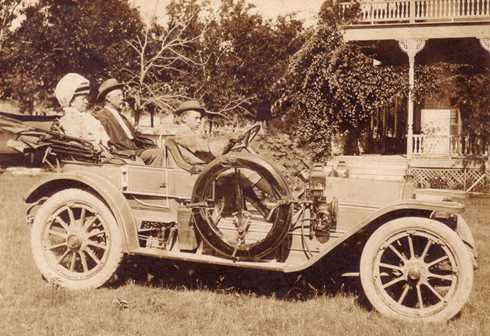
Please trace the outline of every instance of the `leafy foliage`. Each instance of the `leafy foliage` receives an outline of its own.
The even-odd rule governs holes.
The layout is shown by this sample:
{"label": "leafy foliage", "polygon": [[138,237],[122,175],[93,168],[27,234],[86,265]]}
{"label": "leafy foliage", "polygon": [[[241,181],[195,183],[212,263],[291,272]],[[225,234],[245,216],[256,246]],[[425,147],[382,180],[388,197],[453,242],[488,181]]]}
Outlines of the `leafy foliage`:
{"label": "leafy foliage", "polygon": [[216,11],[208,2],[192,0],[174,0],[167,6],[168,22],[162,23],[154,20],[138,34],[127,42],[135,55],[134,61],[125,73],[125,79],[129,85],[129,92],[137,111],[147,110],[168,113],[183,99],[194,98],[202,100],[208,109],[219,112],[226,117],[227,123],[256,118],[255,112],[259,106],[267,111],[275,98],[272,84],[279,78],[286,68],[289,57],[297,51],[303,42],[302,23],[292,16],[280,17],[275,20],[264,20],[260,14],[253,13],[253,6],[242,0],[225,0]]}
{"label": "leafy foliage", "polygon": [[490,71],[488,68],[480,69],[470,66],[458,68],[458,72],[454,79],[456,83],[455,87],[457,91],[454,93],[455,101],[455,105],[461,109],[462,115],[466,126],[462,132],[467,135],[477,135],[486,139],[490,139]]}
{"label": "leafy foliage", "polygon": [[24,0],[0,0],[0,67],[3,71],[3,75],[0,79],[0,97],[4,96],[6,91],[8,91],[5,79],[7,72],[8,67],[6,59],[9,55],[9,49],[4,47],[6,43],[10,37],[14,28],[14,24],[18,17],[24,5]]}
{"label": "leafy foliage", "polygon": [[186,32],[193,20],[189,20],[181,23],[163,27],[155,23],[150,26],[145,27],[144,31],[132,40],[128,40],[127,43],[137,56],[135,66],[127,70],[127,82],[129,89],[129,95],[133,100],[133,106],[136,111],[153,110],[167,111],[173,109],[172,104],[176,98],[185,98],[179,93],[184,92],[183,87],[176,78],[179,73],[186,72],[185,68],[196,61],[186,55],[188,48],[192,47],[193,43],[199,39],[200,35],[188,37]]}
{"label": "leafy foliage", "polygon": [[24,0],[0,0],[0,53],[3,48],[3,46],[11,31],[13,23],[18,16],[19,12],[24,5]]}
{"label": "leafy foliage", "polygon": [[363,54],[357,46],[343,42],[337,24],[338,9],[334,4],[332,8],[324,5],[322,18],[316,30],[302,48],[294,57],[283,82],[287,87],[283,92],[279,107],[289,111],[288,120],[295,121],[295,132],[303,142],[313,144],[317,158],[325,157],[330,153],[332,140],[335,135],[343,135],[358,138],[368,126],[372,114],[379,109],[390,104],[394,98],[407,91],[407,82],[402,72],[388,66],[374,66],[372,60]]}
{"label": "leafy foliage", "polygon": [[[276,113],[282,115],[302,143],[311,145],[317,159],[323,159],[332,153],[332,143],[344,139],[344,154],[352,154],[358,151],[357,144],[362,134],[369,130],[371,118],[376,112],[394,104],[396,100],[405,101],[410,93],[408,78],[408,66],[376,65],[371,58],[365,55],[364,51],[359,45],[344,42],[338,27],[343,23],[338,4],[326,1],[322,7],[319,23],[299,52],[293,57],[286,74],[277,84],[277,89],[282,93],[275,107]],[[427,97],[440,95],[444,88],[445,75],[451,67],[445,63],[416,67],[416,84],[411,93],[415,102],[421,102]],[[343,18],[349,20],[356,18],[356,7],[349,13]]]}
{"label": "leafy foliage", "polygon": [[[414,99],[419,103],[423,103],[431,100],[436,102],[443,101],[446,106],[454,109],[458,109],[461,113],[463,127],[461,128],[463,138],[457,141],[461,141],[460,145],[467,150],[471,150],[472,154],[484,153],[488,144],[490,136],[489,128],[490,124],[490,69],[482,65],[457,64],[438,63],[417,68],[416,75],[417,81],[414,90]],[[480,159],[477,157],[467,157],[468,161],[474,163]]]}
{"label": "leafy foliage", "polygon": [[31,110],[35,102],[46,100],[61,76],[68,72],[79,72],[95,82],[110,75],[118,76],[122,69],[129,65],[133,56],[125,41],[135,35],[142,26],[138,11],[130,7],[127,1],[119,0],[104,0],[82,1],[42,0],[24,10],[25,19],[7,42],[10,56],[5,67],[10,69],[9,85],[12,89],[9,95],[23,102]]}
{"label": "leafy foliage", "polygon": [[[242,120],[270,119],[270,110],[282,117],[286,131],[293,131],[301,144],[309,145],[317,160],[330,154],[332,139],[340,136],[349,140],[355,146],[359,137],[369,130],[372,115],[397,100],[405,100],[408,94],[408,70],[406,66],[374,65],[372,59],[365,55],[365,47],[343,42],[338,29],[343,20],[355,20],[359,8],[356,4],[347,12],[341,12],[336,1],[325,1],[319,14],[319,22],[315,28],[307,30],[293,14],[267,21],[245,0],[223,0],[217,10],[209,1],[189,0],[172,0],[167,8],[168,20],[164,23],[154,20],[147,25],[142,22],[136,9],[130,7],[128,0],[103,0],[83,1],[41,0],[22,9],[25,19],[14,32],[8,29],[19,13],[23,0],[0,0],[0,67],[2,71],[0,97],[20,100],[28,110],[49,100],[57,81],[66,72],[79,72],[91,80],[94,88],[104,79],[113,76],[127,83],[132,105],[136,110],[169,113],[182,99],[199,98],[211,110],[223,113],[228,124],[238,124]],[[416,102],[423,103],[425,99],[448,95],[447,82],[453,83],[454,106],[461,108],[466,123],[465,132],[488,138],[488,69],[442,64],[416,67],[416,86],[412,93]]]}
{"label": "leafy foliage", "polygon": [[188,64],[187,71],[180,71],[177,75],[177,80],[187,86],[186,95],[203,99],[209,109],[222,112],[231,118],[248,119],[255,119],[255,111],[258,105],[263,104],[269,106],[273,99],[272,85],[281,75],[287,66],[288,58],[297,51],[303,42],[302,35],[302,23],[293,16],[279,17],[276,21],[264,20],[261,15],[252,12],[254,7],[243,0],[230,0],[222,1],[221,7],[214,13],[210,7],[196,5],[196,1],[182,0],[172,2],[169,13],[171,23],[191,17],[196,21],[188,27],[189,36],[201,35],[201,39],[195,42],[194,47],[187,50],[187,56],[196,61]]}

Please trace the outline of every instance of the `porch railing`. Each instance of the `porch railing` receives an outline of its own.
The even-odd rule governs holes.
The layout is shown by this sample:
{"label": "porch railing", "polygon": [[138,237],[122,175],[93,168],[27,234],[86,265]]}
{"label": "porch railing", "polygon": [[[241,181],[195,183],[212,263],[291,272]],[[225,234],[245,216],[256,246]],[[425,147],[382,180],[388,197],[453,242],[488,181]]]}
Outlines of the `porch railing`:
{"label": "porch railing", "polygon": [[448,136],[430,135],[418,134],[412,136],[412,154],[415,156],[447,156],[453,158],[470,157],[488,157],[488,144],[485,139],[468,136]]}
{"label": "porch railing", "polygon": [[[356,23],[361,24],[370,23],[374,24],[385,23],[409,23],[439,21],[449,21],[476,20],[484,18],[490,19],[490,0],[384,0],[386,1],[374,0],[372,1],[360,0],[360,18]],[[352,2],[345,2],[340,4],[343,14],[352,4]]]}

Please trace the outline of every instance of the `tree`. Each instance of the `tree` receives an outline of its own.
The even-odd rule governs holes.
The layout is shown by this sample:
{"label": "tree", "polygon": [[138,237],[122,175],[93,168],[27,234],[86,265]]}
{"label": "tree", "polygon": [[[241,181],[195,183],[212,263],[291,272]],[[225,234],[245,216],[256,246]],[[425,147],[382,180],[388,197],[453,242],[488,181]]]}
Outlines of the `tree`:
{"label": "tree", "polygon": [[32,109],[35,104],[46,100],[53,91],[57,81],[67,72],[78,72],[90,79],[93,85],[110,76],[122,77],[122,69],[129,65],[134,56],[125,41],[132,38],[141,30],[142,24],[138,11],[128,4],[127,0],[95,0],[91,1],[57,0],[40,0],[39,2],[26,8],[24,12],[26,18],[8,41],[10,51],[8,81],[13,96],[23,102],[28,109]]}
{"label": "tree", "polygon": [[283,79],[283,93],[277,105],[280,109],[289,111],[288,117],[296,134],[302,142],[312,144],[317,159],[330,155],[332,139],[339,134],[355,145],[345,150],[355,152],[357,140],[368,127],[372,114],[379,109],[392,103],[393,98],[407,92],[407,82],[403,72],[388,66],[374,66],[372,59],[364,55],[356,45],[343,42],[339,29],[339,7],[325,3],[320,14],[319,24],[309,39],[292,59],[287,74]]}
{"label": "tree", "polygon": [[0,52],[2,51],[4,43],[8,36],[8,35],[12,28],[12,24],[17,17],[20,11],[24,5],[24,0],[0,0]]}
{"label": "tree", "polygon": [[[187,36],[187,30],[193,22],[194,16],[171,24],[167,27],[163,27],[154,22],[144,28],[140,35],[127,42],[137,56],[135,64],[131,67],[126,68],[128,76],[127,82],[129,89],[129,95],[134,99],[134,108],[137,115],[143,111],[157,109],[163,112],[172,111],[176,101],[187,97],[182,92],[181,86],[172,80],[172,73],[181,73],[187,65],[200,66],[199,60],[187,55],[186,49],[201,38],[202,32],[195,36]],[[168,81],[172,81],[172,86]]]}
{"label": "tree", "polygon": [[465,127],[463,129],[463,135],[467,137],[467,141],[464,145],[471,148],[473,153],[482,153],[486,150],[489,143],[490,135],[490,71],[488,68],[468,65],[463,65],[456,69],[454,78],[456,91],[454,95],[455,100],[454,105],[460,109]]}
{"label": "tree", "polygon": [[[213,80],[217,79],[216,92],[226,92],[228,87],[232,87],[235,99],[228,99],[228,102],[243,102],[240,113],[242,117],[254,119],[257,108],[261,107],[266,110],[270,107],[274,98],[273,84],[280,78],[286,69],[290,56],[294,54],[304,42],[302,33],[303,29],[302,23],[293,16],[278,17],[275,21],[265,20],[257,13],[251,13],[254,7],[242,0],[228,0],[223,2],[218,14],[219,30],[215,34],[221,37],[221,48],[224,44],[227,48],[221,56],[219,63],[209,64],[209,71]],[[218,95],[208,91],[209,99],[214,106],[225,106]],[[227,78],[221,78],[224,74]]]}
{"label": "tree", "polygon": [[0,79],[0,99],[4,98],[8,95],[9,91],[6,84],[5,78],[9,68],[8,62],[6,60],[9,54],[9,49],[4,47],[12,32],[14,28],[14,22],[18,17],[24,5],[24,0],[0,0],[0,68],[3,74]]}
{"label": "tree", "polygon": [[194,0],[174,0],[168,8],[169,16],[169,27],[178,22],[190,22],[183,34],[189,38],[200,36],[185,48],[185,55],[194,61],[182,65],[172,76],[172,82],[182,83],[185,95],[202,99],[209,109],[223,113],[229,120],[240,119],[254,119],[257,107],[262,104],[270,105],[273,95],[272,88],[274,83],[286,69],[289,56],[297,50],[302,43],[302,24],[292,16],[279,18],[275,21],[264,20],[260,14],[252,13],[254,7],[243,0],[224,0],[217,12],[205,3],[200,3]]}

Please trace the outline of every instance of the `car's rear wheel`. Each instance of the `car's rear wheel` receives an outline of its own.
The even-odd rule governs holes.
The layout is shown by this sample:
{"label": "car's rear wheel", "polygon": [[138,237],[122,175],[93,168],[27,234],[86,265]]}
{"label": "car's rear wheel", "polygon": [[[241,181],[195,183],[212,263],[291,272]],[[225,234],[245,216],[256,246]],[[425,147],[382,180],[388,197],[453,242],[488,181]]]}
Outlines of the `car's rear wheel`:
{"label": "car's rear wheel", "polygon": [[40,208],[35,216],[31,233],[31,244],[32,252],[35,263],[46,280],[71,289],[95,288],[104,285],[115,273],[123,257],[122,242],[122,234],[109,208],[97,197],[85,191],[78,189],[66,189],[51,196]]}
{"label": "car's rear wheel", "polygon": [[368,240],[363,250],[360,262],[360,274],[362,286],[368,299],[375,308],[384,315],[405,320],[419,320],[435,322],[448,320],[456,315],[460,311],[470,295],[473,281],[473,270],[471,258],[463,242],[455,232],[442,223],[431,219],[415,217],[407,217],[393,220],[378,228]]}

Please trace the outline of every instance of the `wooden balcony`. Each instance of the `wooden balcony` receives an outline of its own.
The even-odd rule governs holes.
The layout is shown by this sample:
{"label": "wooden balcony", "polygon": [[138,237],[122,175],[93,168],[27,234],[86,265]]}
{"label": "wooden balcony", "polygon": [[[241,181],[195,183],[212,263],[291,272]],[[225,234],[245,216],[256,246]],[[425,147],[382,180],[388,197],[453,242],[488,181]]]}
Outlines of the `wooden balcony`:
{"label": "wooden balcony", "polygon": [[[378,0],[374,1],[360,1],[360,18],[353,24],[377,24],[406,23],[410,24],[419,23],[469,22],[485,20],[490,20],[490,0],[389,0],[381,1]],[[353,3],[340,3],[342,11],[348,9]]]}

